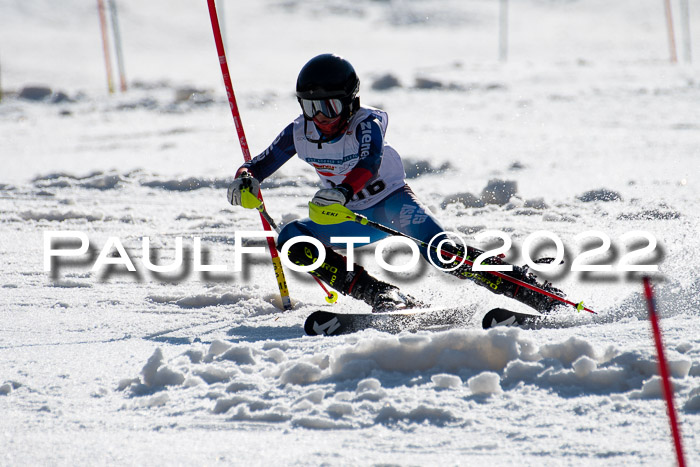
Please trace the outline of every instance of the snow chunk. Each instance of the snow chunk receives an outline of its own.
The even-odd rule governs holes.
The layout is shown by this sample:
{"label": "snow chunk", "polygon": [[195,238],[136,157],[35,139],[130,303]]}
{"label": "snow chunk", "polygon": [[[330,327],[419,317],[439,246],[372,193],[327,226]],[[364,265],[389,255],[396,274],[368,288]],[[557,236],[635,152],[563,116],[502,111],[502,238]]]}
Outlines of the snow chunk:
{"label": "snow chunk", "polygon": [[98,173],[91,177],[77,184],[83,188],[102,190],[104,191],[116,188],[124,181],[120,175],[116,174],[104,174]]}
{"label": "snow chunk", "polygon": [[194,371],[193,374],[199,377],[203,380],[209,385],[230,380],[237,372],[235,371],[228,371],[218,367],[209,365],[204,368]]}
{"label": "snow chunk", "polygon": [[689,398],[684,405],[683,408],[686,412],[700,412],[700,386],[690,391]]}
{"label": "snow chunk", "polygon": [[685,359],[681,359],[677,360],[672,360],[668,361],[668,368],[670,375],[676,378],[686,378],[689,374],[690,370],[692,366],[692,361]]}
{"label": "snow chunk", "polygon": [[183,374],[171,369],[166,366],[162,366],[164,357],[161,349],[157,348],[153,355],[148,360],[141,372],[143,376],[144,384],[149,387],[156,387],[182,384],[185,378]]}
{"label": "snow chunk", "polygon": [[331,417],[336,418],[340,418],[346,416],[353,415],[354,411],[353,407],[350,403],[336,402],[328,405],[326,411]]}
{"label": "snow chunk", "polygon": [[219,414],[226,413],[230,408],[238,405],[249,400],[249,399],[242,397],[237,396],[232,398],[226,399],[218,399],[213,410],[214,414]]}
{"label": "snow chunk", "polygon": [[497,394],[502,392],[500,384],[500,376],[496,373],[487,371],[468,379],[467,384],[472,393],[476,395],[484,395]]}
{"label": "snow chunk", "polygon": [[233,392],[237,392],[257,389],[257,385],[249,383],[237,381],[232,383],[226,388],[226,392],[232,393]]}
{"label": "snow chunk", "polygon": [[165,405],[170,399],[167,393],[163,392],[163,393],[159,394],[148,399],[144,404],[145,407],[157,407]]}
{"label": "snow chunk", "polygon": [[281,363],[287,359],[286,355],[285,354],[282,350],[278,349],[272,349],[268,351],[267,350],[266,356],[268,359],[276,363]]}
{"label": "snow chunk", "polygon": [[686,412],[700,412],[700,395],[695,395],[687,400],[683,407]]}
{"label": "snow chunk", "polygon": [[200,177],[188,177],[183,179],[155,180],[147,180],[141,181],[141,185],[152,188],[157,188],[169,191],[176,191],[183,192],[197,190],[203,188],[223,188],[227,187],[231,180],[206,178]]}
{"label": "snow chunk", "polygon": [[356,392],[358,393],[370,391],[375,391],[381,389],[381,384],[379,380],[375,378],[368,378],[361,381],[357,384]]}
{"label": "snow chunk", "polygon": [[597,360],[597,356],[594,348],[589,342],[577,337],[572,337],[562,343],[544,345],[540,349],[540,355],[545,358],[554,358],[566,365],[570,364],[582,356],[586,356]]}
{"label": "snow chunk", "polygon": [[432,425],[443,425],[449,422],[457,421],[457,417],[453,415],[450,411],[438,408],[420,405],[416,408],[409,411],[402,411],[390,405],[382,407],[375,419],[375,423],[389,424],[401,421],[405,421],[411,423],[421,423],[426,422]]}
{"label": "snow chunk", "polygon": [[517,194],[517,181],[493,179],[488,182],[486,187],[482,190],[481,199],[488,204],[495,204],[501,206],[507,204],[510,199]]}
{"label": "snow chunk", "polygon": [[449,195],[443,199],[441,204],[441,208],[444,209],[451,204],[460,203],[466,208],[482,208],[486,205],[484,201],[479,197],[468,192],[464,192],[462,193],[457,193]]}
{"label": "snow chunk", "polygon": [[59,288],[90,288],[93,286],[89,283],[81,282],[68,279],[63,279],[59,281],[52,282],[51,286]]}
{"label": "snow chunk", "polygon": [[640,391],[633,391],[630,397],[632,398],[651,399],[661,398],[663,395],[661,380],[661,377],[655,376],[644,382]]}
{"label": "snow chunk", "polygon": [[190,362],[196,364],[201,362],[204,356],[204,354],[202,350],[196,349],[188,349],[190,350],[186,351],[183,355],[189,358]]}
{"label": "snow chunk", "polygon": [[296,427],[325,430],[338,429],[347,429],[352,428],[352,425],[323,418],[307,416],[308,417],[302,417],[292,420],[292,425]]}
{"label": "snow chunk", "polygon": [[451,168],[451,164],[448,162],[443,163],[438,167],[433,166],[431,161],[428,159],[420,159],[402,158],[403,165],[406,173],[406,178],[411,179],[427,174],[443,173]]}
{"label": "snow chunk", "polygon": [[117,388],[118,391],[121,391],[129,387],[133,384],[139,384],[141,379],[137,378],[126,378],[128,379],[123,379],[119,381]]}
{"label": "snow chunk", "polygon": [[374,79],[371,85],[371,88],[376,91],[382,91],[394,88],[401,87],[400,80],[394,75],[390,73],[386,73]]}
{"label": "snow chunk", "polygon": [[455,375],[447,374],[436,374],[431,377],[431,380],[436,387],[439,388],[449,389],[450,388],[457,388],[461,386],[462,382],[461,378]]}
{"label": "snow chunk", "polygon": [[291,415],[288,414],[286,408],[282,408],[278,407],[268,411],[263,411],[251,413],[246,407],[240,407],[234,415],[230,417],[230,420],[237,421],[250,421],[261,422],[278,423],[287,421],[291,419]]}
{"label": "snow chunk", "polygon": [[325,396],[325,391],[321,390],[314,390],[304,395],[296,401],[305,400],[307,400],[315,404],[320,404],[323,400]]}
{"label": "snow chunk", "polygon": [[200,378],[192,377],[186,379],[183,383],[183,387],[187,388],[196,387],[201,385],[202,381]]}
{"label": "snow chunk", "polygon": [[253,358],[251,350],[249,347],[239,346],[233,346],[224,353],[218,358],[221,360],[226,360],[234,362],[240,365],[252,365],[256,363],[255,359]]}
{"label": "snow chunk", "polygon": [[207,357],[213,357],[219,355],[223,353],[233,346],[231,344],[217,339],[213,341],[210,345],[207,355]]}
{"label": "snow chunk", "polygon": [[302,385],[312,383],[318,381],[321,377],[322,371],[318,366],[304,362],[300,362],[295,364],[283,371],[279,378],[281,384],[291,384]]}
{"label": "snow chunk", "polygon": [[593,371],[597,369],[597,363],[590,358],[584,355],[579,358],[573,362],[572,366],[576,375],[580,378],[583,378],[589,375]]}
{"label": "snow chunk", "polygon": [[527,340],[521,338],[519,329],[495,329],[485,333],[475,330],[454,330],[422,336],[416,336],[410,339],[391,336],[362,341],[350,348],[339,349],[333,354],[330,364],[330,375],[351,379],[363,378],[374,369],[403,372],[425,371],[437,368],[444,369],[451,373],[464,368],[497,371],[502,370],[511,361],[520,357],[529,359],[531,347]]}
{"label": "snow chunk", "polygon": [[34,101],[41,101],[45,100],[49,98],[53,92],[50,87],[44,86],[38,86],[25,86],[20,90],[19,94],[19,98]]}
{"label": "snow chunk", "polygon": [[20,218],[24,220],[31,220],[38,221],[42,220],[60,222],[71,220],[84,220],[88,222],[100,221],[104,219],[104,213],[91,213],[71,210],[62,212],[54,209],[49,211],[39,211],[29,210],[19,213]]}
{"label": "snow chunk", "polygon": [[382,389],[380,381],[375,378],[368,378],[358,382],[356,390],[357,396],[354,400],[359,401],[366,400],[373,401],[378,401],[386,397],[386,392]]}
{"label": "snow chunk", "polygon": [[577,197],[580,201],[584,202],[605,201],[603,202],[617,201],[621,201],[622,199],[621,195],[617,192],[604,188],[588,191],[582,194]]}
{"label": "snow chunk", "polygon": [[516,360],[509,363],[505,369],[503,375],[503,379],[508,382],[515,381],[534,382],[539,374],[544,371],[545,367],[543,364],[535,362],[524,362],[520,360]]}

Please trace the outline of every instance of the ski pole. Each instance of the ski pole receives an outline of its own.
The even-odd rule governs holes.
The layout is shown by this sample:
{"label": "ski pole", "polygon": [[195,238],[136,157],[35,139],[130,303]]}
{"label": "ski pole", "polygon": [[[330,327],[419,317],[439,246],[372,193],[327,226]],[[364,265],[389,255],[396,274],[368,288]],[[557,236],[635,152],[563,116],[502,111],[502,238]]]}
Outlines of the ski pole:
{"label": "ski pole", "polygon": [[[241,205],[248,208],[254,208],[258,210],[260,214],[275,231],[279,234],[280,230],[273,218],[268,213],[263,203],[256,196],[251,193],[249,188],[241,188]],[[326,295],[325,299],[329,303],[335,303],[338,298],[337,292],[328,290],[323,283],[318,277],[311,275],[322,289]]]}
{"label": "ski pole", "polygon": [[[416,242],[419,246],[430,249],[438,253],[450,255],[469,266],[473,266],[473,262],[454,253],[446,251],[426,242],[376,222],[370,220],[365,217],[350,210],[344,206],[339,204],[334,204],[327,206],[319,206],[310,202],[309,205],[310,217],[315,223],[328,225],[351,221],[366,225],[391,235],[404,237]],[[583,310],[595,314],[596,312],[584,306],[583,302],[576,303],[515,278],[497,271],[488,271],[488,273],[520,286],[524,287],[542,294],[548,297],[574,307],[579,311]]]}
{"label": "ski pole", "polygon": [[[243,156],[246,162],[251,160],[251,157],[244,131],[240,119],[240,115],[234,93],[228,67],[220,29],[214,0],[207,0],[214,38],[218,55],[225,87]],[[283,268],[275,244],[274,239],[267,237],[267,242],[284,310],[288,310],[292,308],[291,299],[289,293]],[[273,230],[261,212],[261,221],[265,231],[269,231]],[[261,203],[263,203],[262,193],[258,193],[258,197]]]}

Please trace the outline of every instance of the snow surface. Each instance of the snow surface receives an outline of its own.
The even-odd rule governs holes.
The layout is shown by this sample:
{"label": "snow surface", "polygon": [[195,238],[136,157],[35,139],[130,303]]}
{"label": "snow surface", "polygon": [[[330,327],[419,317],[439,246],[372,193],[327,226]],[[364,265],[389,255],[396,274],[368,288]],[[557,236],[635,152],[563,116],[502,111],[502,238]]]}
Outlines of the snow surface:
{"label": "snow surface", "polygon": [[[4,97],[0,104],[0,306],[0,461],[3,465],[70,464],[320,464],[673,465],[674,455],[639,275],[554,273],[552,277],[574,300],[584,300],[598,315],[562,312],[541,328],[480,330],[480,314],[460,329],[391,335],[371,330],[338,338],[304,337],[302,323],[311,310],[328,307],[318,286],[306,276],[287,273],[295,310],[283,313],[274,305],[276,289],[267,255],[259,255],[243,273],[233,273],[234,232],[261,228],[256,214],[227,206],[224,190],[242,159],[223,88],[204,1],[119,1],[129,92],[107,96],[95,3],[69,0],[0,3],[0,62]],[[412,187],[449,229],[470,235],[489,228],[509,232],[517,248],[531,232],[549,229],[563,239],[571,260],[581,247],[573,237],[586,230],[599,230],[611,237],[617,253],[600,258],[615,265],[629,247],[620,237],[632,230],[650,231],[659,241],[656,257],[662,269],[654,278],[688,464],[700,464],[700,279],[700,111],[700,82],[697,64],[669,64],[662,2],[525,0],[510,3],[509,62],[497,62],[498,2],[470,0],[330,1],[225,2],[228,59],[248,141],[256,154],[299,112],[292,87],[301,64],[319,52],[333,51],[349,58],[361,75],[363,103],[385,108],[392,116],[387,139],[403,154]],[[388,275],[375,265],[370,248],[357,256],[375,274],[400,284],[405,291],[436,305],[525,308],[424,266],[414,273]],[[299,161],[291,161],[263,187],[270,214],[283,223],[306,215],[305,206],[317,187],[314,175]],[[84,230],[91,240],[91,255],[47,273],[43,268],[44,231]],[[506,204],[471,207],[450,200],[475,198],[492,178],[517,182],[517,195]],[[136,274],[120,266],[89,271],[109,237],[118,237],[136,264]],[[155,262],[168,265],[175,257],[175,237],[183,237],[186,266],[172,273],[151,273],[144,267],[141,238],[150,237]],[[45,85],[70,98],[56,103],[23,101],[17,93],[28,85]],[[192,271],[193,237],[200,237],[208,264],[227,265],[228,271],[205,274]],[[334,311],[368,311],[366,306],[341,297]],[[371,84],[391,73],[401,86],[376,91]],[[700,5],[691,1],[691,26],[698,31]],[[592,200],[600,189],[614,194],[614,201]],[[700,34],[694,33],[693,49],[700,50]]]}

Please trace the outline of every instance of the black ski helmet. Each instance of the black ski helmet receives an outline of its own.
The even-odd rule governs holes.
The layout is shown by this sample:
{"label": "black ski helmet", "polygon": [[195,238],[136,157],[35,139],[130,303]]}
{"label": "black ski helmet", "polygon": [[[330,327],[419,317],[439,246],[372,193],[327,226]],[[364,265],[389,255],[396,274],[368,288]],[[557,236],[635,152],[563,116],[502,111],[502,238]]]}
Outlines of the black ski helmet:
{"label": "black ski helmet", "polygon": [[[359,107],[359,99],[357,95],[360,83],[359,79],[352,65],[345,59],[337,55],[328,53],[316,56],[307,62],[300,71],[296,85],[296,95],[300,103],[303,99],[310,100],[339,99],[343,105],[341,116],[346,121]],[[304,115],[307,120],[312,118]]]}

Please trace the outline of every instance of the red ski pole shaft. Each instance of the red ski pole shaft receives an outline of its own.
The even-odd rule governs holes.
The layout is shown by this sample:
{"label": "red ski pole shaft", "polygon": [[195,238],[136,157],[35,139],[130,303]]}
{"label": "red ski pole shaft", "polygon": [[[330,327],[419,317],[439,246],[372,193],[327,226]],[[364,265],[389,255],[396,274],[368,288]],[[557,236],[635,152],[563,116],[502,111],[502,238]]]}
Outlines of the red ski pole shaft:
{"label": "red ski pole shaft", "polygon": [[[241,121],[239,111],[234,93],[227,62],[214,0],[207,0],[208,7],[217,51],[225,87],[243,156],[246,162],[252,160]],[[292,308],[291,301],[282,264],[277,251],[274,239],[267,237],[267,241],[283,306],[286,311]],[[271,227],[260,212],[261,221],[265,231],[272,231]],[[259,193],[258,197],[263,202],[262,193]]]}
{"label": "red ski pole shaft", "polygon": [[646,275],[643,279],[645,297],[648,305],[649,318],[651,322],[658,359],[659,371],[662,381],[662,385],[668,413],[677,459],[679,467],[684,467],[685,463],[682,446],[682,440],[679,425],[677,420],[673,395],[673,391],[668,371],[667,363],[665,358],[661,332],[658,319],[653,291],[650,279]]}

